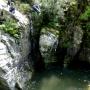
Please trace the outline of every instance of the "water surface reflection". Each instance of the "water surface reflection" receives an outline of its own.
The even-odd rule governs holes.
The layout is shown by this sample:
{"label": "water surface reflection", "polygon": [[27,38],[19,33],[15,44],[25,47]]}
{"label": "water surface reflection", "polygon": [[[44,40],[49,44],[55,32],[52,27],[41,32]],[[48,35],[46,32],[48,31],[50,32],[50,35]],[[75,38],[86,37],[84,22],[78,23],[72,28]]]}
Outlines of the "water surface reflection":
{"label": "water surface reflection", "polygon": [[62,70],[55,69],[52,69],[48,70],[42,73],[40,73],[34,76],[32,80],[31,85],[29,84],[30,85],[29,89],[32,90],[90,90],[90,71],[80,71],[66,70],[60,71]]}

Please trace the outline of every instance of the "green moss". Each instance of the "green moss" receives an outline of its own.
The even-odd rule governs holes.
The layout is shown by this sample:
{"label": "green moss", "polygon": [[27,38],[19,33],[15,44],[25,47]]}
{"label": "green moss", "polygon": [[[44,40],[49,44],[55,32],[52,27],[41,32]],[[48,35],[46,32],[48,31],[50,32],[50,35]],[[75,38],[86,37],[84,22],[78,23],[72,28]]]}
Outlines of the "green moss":
{"label": "green moss", "polygon": [[59,31],[55,29],[46,27],[45,27],[41,30],[41,34],[46,34],[51,33],[55,35],[57,38],[59,35]]}
{"label": "green moss", "polygon": [[25,14],[29,13],[30,12],[30,8],[29,4],[21,3],[19,7],[19,10]]}
{"label": "green moss", "polygon": [[4,23],[0,25],[0,30],[2,30],[7,33],[11,35],[12,37],[19,38],[20,32],[19,33],[19,28],[16,21],[12,19],[8,19],[10,20],[6,20],[6,22],[4,22]]}
{"label": "green moss", "polygon": [[87,6],[85,11],[82,15],[81,13],[80,20],[88,20],[90,17],[90,6]]}

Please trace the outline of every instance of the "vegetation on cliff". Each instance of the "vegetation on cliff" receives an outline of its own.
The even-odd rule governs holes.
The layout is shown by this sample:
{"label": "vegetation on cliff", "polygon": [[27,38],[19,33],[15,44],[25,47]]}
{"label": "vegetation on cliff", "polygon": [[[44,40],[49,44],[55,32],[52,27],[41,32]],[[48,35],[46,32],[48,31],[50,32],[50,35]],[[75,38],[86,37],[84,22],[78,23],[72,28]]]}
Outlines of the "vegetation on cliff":
{"label": "vegetation on cliff", "polygon": [[[70,61],[68,62],[67,60],[69,56],[69,60],[73,60],[72,57],[74,58],[74,56],[78,54],[78,59],[79,57],[83,51],[83,48],[90,48],[90,12],[90,1],[88,0],[83,1],[79,0],[48,0],[47,2],[44,0],[37,0],[39,1],[33,0],[21,0],[17,1],[17,0],[13,3],[15,3],[15,7],[21,12],[26,15],[29,16],[31,25],[30,31],[32,27],[33,29],[30,34],[30,40],[32,44],[31,45],[34,51],[33,54],[34,59],[37,60],[38,56],[40,60],[41,55],[39,41],[40,43],[40,36],[43,34],[47,34],[48,31],[57,37],[58,35],[58,42],[57,49],[54,51],[57,59],[56,61],[62,61],[58,63],[63,63],[64,65],[64,60],[66,60],[65,63],[68,63],[72,61]],[[5,31],[5,32],[10,34],[12,36],[16,38],[19,38],[20,34],[21,31],[19,26],[16,20],[12,17],[11,17],[7,19],[4,16],[5,20],[0,26],[0,29]],[[40,4],[41,12],[39,13],[35,12],[32,8],[33,4],[37,4],[35,3]],[[59,57],[60,53],[61,55],[59,59]],[[71,54],[71,52],[73,53],[75,54]],[[69,53],[68,51],[69,49]],[[35,53],[35,57],[34,55]],[[88,61],[90,61],[89,59]]]}

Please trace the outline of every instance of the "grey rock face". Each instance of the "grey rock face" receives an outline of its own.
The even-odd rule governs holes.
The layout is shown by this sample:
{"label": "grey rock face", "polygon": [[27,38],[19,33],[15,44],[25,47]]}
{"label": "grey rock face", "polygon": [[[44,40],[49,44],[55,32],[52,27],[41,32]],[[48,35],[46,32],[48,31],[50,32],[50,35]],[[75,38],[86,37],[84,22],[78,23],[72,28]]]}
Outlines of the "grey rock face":
{"label": "grey rock face", "polygon": [[0,2],[0,9],[3,9],[8,12],[9,14],[7,15],[10,16],[8,15],[13,15],[15,19],[16,18],[19,21],[18,24],[20,27],[23,27],[23,31],[22,29],[21,34],[20,38],[21,37],[18,41],[19,41],[19,45],[15,39],[4,33],[3,34],[0,30],[1,35],[0,33],[0,73],[1,77],[5,79],[11,89],[13,90],[15,89],[14,86],[15,88],[15,84],[17,88],[17,85],[21,88],[23,89],[24,86],[26,81],[28,81],[31,77],[31,71],[28,70],[30,70],[30,66],[29,68],[27,57],[28,57],[30,45],[29,40],[29,26],[28,28],[29,24],[28,26],[29,23],[28,18],[20,12],[17,12],[19,11],[15,9],[15,13],[13,14],[9,13],[9,11],[9,6],[7,6],[7,2],[2,0]]}
{"label": "grey rock face", "polygon": [[5,79],[11,89],[14,90],[15,84],[18,83],[18,84],[22,89],[24,86],[26,81],[30,79],[31,77],[31,72],[25,69],[25,67],[28,67],[29,69],[29,67],[26,62],[28,61],[26,61],[24,62],[25,57],[24,59],[22,58],[26,56],[24,52],[22,55],[20,48],[21,50],[21,46],[17,43],[16,44],[16,40],[8,35],[4,33],[1,33],[0,38],[1,39],[0,42],[0,73],[1,77]]}
{"label": "grey rock face", "polygon": [[[47,63],[54,62],[55,61],[55,57],[54,54],[56,50],[58,43],[58,34],[54,33],[55,30],[53,29],[45,28],[47,29],[43,29],[41,30],[40,43],[40,49],[41,53],[44,58],[46,64]],[[46,30],[45,31],[45,32],[42,31]],[[54,30],[53,31],[53,32],[50,31]],[[58,31],[57,30],[57,32],[58,32]],[[42,34],[42,32],[43,32],[43,33]]]}
{"label": "grey rock face", "polygon": [[82,40],[83,36],[83,30],[79,27],[81,26],[76,26],[72,27],[72,25],[69,29],[68,36],[70,36],[69,44],[70,42],[70,44],[68,48],[67,49],[67,54],[65,58],[64,63],[65,65],[63,66],[67,67],[69,63],[73,60],[74,57],[77,53],[79,51]]}
{"label": "grey rock face", "polygon": [[72,34],[73,32],[72,41],[69,43],[71,43],[71,47],[70,45],[69,48],[67,50],[67,54],[71,56],[74,56],[78,51],[80,47],[80,45],[82,41],[83,33],[82,29],[78,26],[76,26],[72,28]]}
{"label": "grey rock face", "polygon": [[[7,11],[8,15],[7,13],[7,17],[12,15],[13,16],[14,16],[14,18],[18,20],[18,25],[21,27],[23,27],[23,31],[22,29],[21,34],[20,38],[21,37],[18,41],[19,41],[19,45],[16,40],[10,36],[2,32],[4,30],[0,31],[0,73],[1,77],[5,79],[11,89],[14,90],[15,84],[17,87],[17,83],[19,87],[23,89],[24,86],[26,81],[29,81],[27,80],[31,79],[31,71],[29,71],[30,69],[30,67],[29,67],[27,58],[29,53],[30,48],[29,35],[29,29],[28,25],[29,23],[28,19],[29,20],[26,16],[27,15],[24,15],[15,8],[15,13],[13,14],[9,12],[9,4],[7,7],[7,3],[6,0],[4,1],[5,0],[1,0],[0,3],[0,10],[2,10],[2,9],[6,11]],[[9,17],[11,18],[13,17],[11,17]]]}
{"label": "grey rock face", "polygon": [[83,48],[81,52],[79,58],[81,59],[79,60],[85,61],[89,63],[90,63],[90,48]]}

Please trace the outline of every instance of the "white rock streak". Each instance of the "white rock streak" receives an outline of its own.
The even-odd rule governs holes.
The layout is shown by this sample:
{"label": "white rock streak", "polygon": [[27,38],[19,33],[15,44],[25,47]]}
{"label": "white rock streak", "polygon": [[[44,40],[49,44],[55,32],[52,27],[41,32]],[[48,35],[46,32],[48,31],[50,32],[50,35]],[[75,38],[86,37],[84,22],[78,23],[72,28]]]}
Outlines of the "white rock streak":
{"label": "white rock streak", "polygon": [[[11,89],[11,90],[15,90],[14,87],[15,87],[15,83],[19,83],[18,84],[22,89],[25,85],[25,82],[29,80],[31,77],[31,72],[29,72],[25,69],[24,68],[25,63],[24,62],[21,58],[22,57],[21,53],[19,49],[20,49],[19,45],[15,42],[15,39],[4,33],[0,30],[0,70],[3,70],[1,71],[0,72],[0,76],[6,80],[8,84]],[[6,1],[4,0],[0,0],[0,10],[4,10],[8,12],[9,14],[13,16],[18,20],[19,24],[20,25],[25,26],[27,27],[29,23],[29,19],[27,17],[17,10],[15,8],[15,12],[14,14],[9,12],[9,10],[10,6],[8,6]],[[23,53],[26,51],[27,43],[26,46],[24,45],[27,41],[28,43],[26,36],[29,34],[25,33],[28,31],[25,31],[24,35],[25,34],[23,37],[25,37],[22,42],[25,49],[22,50],[26,50]]]}
{"label": "white rock streak", "polygon": [[8,12],[12,15],[18,20],[19,20],[20,23],[24,25],[27,25],[28,23],[28,18],[20,12],[19,11],[15,9],[15,13],[14,14],[9,12],[9,10],[10,6],[6,4],[8,3],[3,0],[0,0],[0,9],[3,10],[7,11]]}

